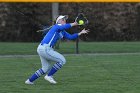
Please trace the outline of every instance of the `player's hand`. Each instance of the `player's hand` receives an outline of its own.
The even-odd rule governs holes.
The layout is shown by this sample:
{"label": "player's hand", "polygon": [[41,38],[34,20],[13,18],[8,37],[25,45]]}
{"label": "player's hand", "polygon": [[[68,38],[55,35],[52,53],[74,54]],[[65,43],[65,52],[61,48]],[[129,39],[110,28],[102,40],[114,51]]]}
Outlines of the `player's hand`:
{"label": "player's hand", "polygon": [[85,28],[79,33],[78,34],[79,36],[83,34],[87,34],[91,31],[88,30],[85,30]]}

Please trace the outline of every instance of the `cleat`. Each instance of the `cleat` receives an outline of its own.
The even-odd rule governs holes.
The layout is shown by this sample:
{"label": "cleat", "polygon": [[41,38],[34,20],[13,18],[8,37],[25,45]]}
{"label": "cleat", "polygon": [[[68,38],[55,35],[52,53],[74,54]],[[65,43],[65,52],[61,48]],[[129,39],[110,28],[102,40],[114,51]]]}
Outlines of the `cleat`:
{"label": "cleat", "polygon": [[29,81],[29,80],[28,78],[25,82],[25,84],[32,85],[35,83]]}
{"label": "cleat", "polygon": [[52,78],[54,77],[50,76],[47,75],[43,78],[53,84],[54,84],[58,83]]}

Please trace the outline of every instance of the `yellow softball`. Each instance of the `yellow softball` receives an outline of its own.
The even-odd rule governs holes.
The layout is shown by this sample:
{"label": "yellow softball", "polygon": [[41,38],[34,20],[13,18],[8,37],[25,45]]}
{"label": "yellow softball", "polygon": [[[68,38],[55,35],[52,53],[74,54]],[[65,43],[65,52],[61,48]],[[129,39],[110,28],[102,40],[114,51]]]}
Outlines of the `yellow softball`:
{"label": "yellow softball", "polygon": [[82,25],[84,24],[84,21],[83,20],[79,20],[79,24]]}

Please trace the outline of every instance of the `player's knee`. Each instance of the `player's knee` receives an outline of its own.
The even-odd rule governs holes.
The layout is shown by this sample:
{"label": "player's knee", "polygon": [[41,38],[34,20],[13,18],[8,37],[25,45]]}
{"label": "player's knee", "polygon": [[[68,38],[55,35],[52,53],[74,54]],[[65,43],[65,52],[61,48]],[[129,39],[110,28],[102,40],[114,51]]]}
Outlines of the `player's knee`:
{"label": "player's knee", "polygon": [[63,66],[66,62],[66,59],[64,57],[63,62]]}
{"label": "player's knee", "polygon": [[60,62],[63,66],[66,62],[66,59],[64,57],[60,59],[62,60]]}

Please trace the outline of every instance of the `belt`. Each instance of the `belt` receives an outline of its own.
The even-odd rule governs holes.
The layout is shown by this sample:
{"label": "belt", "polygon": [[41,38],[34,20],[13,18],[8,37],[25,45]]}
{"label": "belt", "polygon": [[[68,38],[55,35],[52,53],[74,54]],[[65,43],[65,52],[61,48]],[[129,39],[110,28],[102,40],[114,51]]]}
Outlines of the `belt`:
{"label": "belt", "polygon": [[48,47],[54,48],[48,44],[44,43],[39,44],[43,46],[44,45],[50,46]]}

